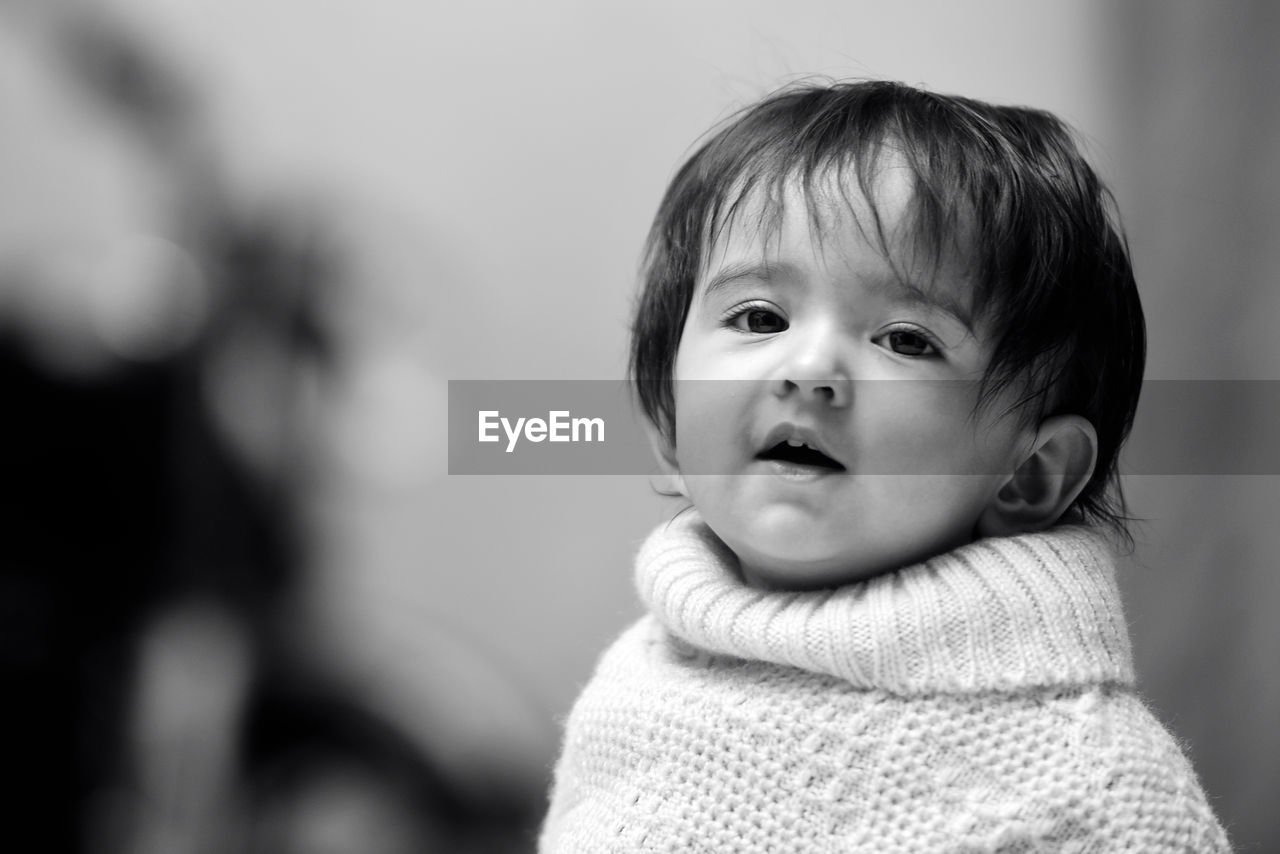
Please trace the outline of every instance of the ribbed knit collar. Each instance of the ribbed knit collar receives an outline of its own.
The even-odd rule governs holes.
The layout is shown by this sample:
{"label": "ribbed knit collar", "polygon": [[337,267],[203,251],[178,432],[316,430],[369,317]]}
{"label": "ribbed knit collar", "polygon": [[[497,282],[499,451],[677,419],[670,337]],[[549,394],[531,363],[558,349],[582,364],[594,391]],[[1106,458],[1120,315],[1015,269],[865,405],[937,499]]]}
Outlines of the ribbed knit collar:
{"label": "ribbed knit collar", "polygon": [[636,564],[638,590],[649,610],[673,635],[711,653],[792,666],[845,679],[855,685],[903,695],[1021,690],[1038,687],[1134,682],[1131,651],[1115,579],[1113,559],[1103,537],[1087,528],[1070,526],[1039,534],[984,539],[914,566],[834,590],[799,592],[764,591],[747,586],[738,575],[736,558],[692,510],[658,527],[642,546]]}

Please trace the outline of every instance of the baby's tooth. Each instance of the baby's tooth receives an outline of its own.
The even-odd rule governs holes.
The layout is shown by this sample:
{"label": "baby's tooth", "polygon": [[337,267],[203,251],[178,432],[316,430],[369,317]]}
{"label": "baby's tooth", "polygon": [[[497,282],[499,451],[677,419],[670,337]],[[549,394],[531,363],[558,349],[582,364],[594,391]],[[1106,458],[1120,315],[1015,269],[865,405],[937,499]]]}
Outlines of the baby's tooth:
{"label": "baby's tooth", "polygon": [[795,439],[788,439],[787,444],[792,447],[801,447],[805,444],[801,440]]}

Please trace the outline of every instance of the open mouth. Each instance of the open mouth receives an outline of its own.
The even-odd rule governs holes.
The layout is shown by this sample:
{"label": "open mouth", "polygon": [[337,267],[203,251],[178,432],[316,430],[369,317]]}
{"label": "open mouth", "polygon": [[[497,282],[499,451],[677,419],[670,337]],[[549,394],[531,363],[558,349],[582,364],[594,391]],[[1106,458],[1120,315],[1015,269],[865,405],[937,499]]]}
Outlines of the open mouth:
{"label": "open mouth", "polygon": [[780,442],[760,452],[756,457],[761,460],[778,461],[800,466],[805,466],[835,472],[845,472],[845,466],[821,451],[795,439]]}

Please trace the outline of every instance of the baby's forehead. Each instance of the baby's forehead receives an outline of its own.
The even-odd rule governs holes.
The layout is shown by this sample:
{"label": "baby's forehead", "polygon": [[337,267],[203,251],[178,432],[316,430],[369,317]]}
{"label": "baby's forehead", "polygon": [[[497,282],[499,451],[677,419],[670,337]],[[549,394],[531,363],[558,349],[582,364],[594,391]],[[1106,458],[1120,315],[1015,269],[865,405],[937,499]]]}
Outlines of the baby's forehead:
{"label": "baby's forehead", "polygon": [[850,169],[831,168],[807,176],[794,173],[764,181],[742,182],[713,213],[705,234],[697,287],[703,291],[729,268],[787,271],[798,260],[820,259],[824,265],[844,265],[838,272],[861,277],[868,284],[918,301],[940,303],[969,320],[980,314],[976,265],[972,262],[970,217],[955,216],[949,227],[939,228],[922,216],[917,202],[918,180],[901,158],[885,157],[866,181]]}

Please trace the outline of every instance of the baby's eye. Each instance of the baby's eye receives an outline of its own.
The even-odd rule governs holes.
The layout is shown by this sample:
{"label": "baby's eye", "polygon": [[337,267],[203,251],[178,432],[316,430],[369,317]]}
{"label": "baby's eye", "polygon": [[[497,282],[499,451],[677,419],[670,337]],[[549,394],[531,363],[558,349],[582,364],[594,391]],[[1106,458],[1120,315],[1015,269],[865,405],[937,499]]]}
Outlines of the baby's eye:
{"label": "baby's eye", "polygon": [[747,306],[733,314],[728,319],[729,325],[741,331],[759,334],[774,334],[784,331],[789,327],[789,323],[782,315],[770,308],[761,306]]}
{"label": "baby's eye", "polygon": [[941,355],[936,347],[923,333],[910,329],[895,329],[888,332],[884,337],[885,342],[890,350],[900,355],[911,357],[931,357]]}

